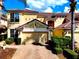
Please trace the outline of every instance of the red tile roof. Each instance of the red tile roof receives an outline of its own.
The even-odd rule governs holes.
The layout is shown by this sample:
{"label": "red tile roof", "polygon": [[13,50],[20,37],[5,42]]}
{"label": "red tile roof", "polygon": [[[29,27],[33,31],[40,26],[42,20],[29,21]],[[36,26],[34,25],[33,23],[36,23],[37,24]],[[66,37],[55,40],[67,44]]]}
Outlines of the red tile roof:
{"label": "red tile roof", "polygon": [[[71,27],[71,22],[66,22],[68,23],[64,23],[57,27],[55,28],[64,29],[69,29],[70,31]],[[77,29],[79,22],[79,21],[75,21],[75,25]]]}
{"label": "red tile roof", "polygon": [[20,13],[26,13],[24,12],[31,13],[39,13],[36,11],[26,9],[24,10],[7,10],[8,12],[13,13],[19,12]]}
{"label": "red tile roof", "polygon": [[[26,9],[24,10],[20,10],[14,9],[16,10],[6,10],[11,13],[17,13],[15,12],[22,13],[29,13],[33,14],[42,15],[42,16],[52,18],[52,16],[61,17],[66,17],[66,16],[71,14],[69,13],[43,13],[45,12],[40,13],[36,11]],[[78,18],[79,14],[79,13],[75,13],[75,14]]]}

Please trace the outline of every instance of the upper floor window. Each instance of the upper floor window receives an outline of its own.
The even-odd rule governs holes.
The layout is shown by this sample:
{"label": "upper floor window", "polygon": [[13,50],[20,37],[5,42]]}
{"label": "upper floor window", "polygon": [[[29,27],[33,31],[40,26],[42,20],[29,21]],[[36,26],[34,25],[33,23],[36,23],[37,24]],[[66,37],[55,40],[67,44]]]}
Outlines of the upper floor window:
{"label": "upper floor window", "polygon": [[14,22],[19,22],[19,13],[11,13],[10,16],[10,17],[11,20],[9,21]]}
{"label": "upper floor window", "polygon": [[48,26],[50,26],[54,28],[54,21],[50,21],[52,20],[48,21]]}

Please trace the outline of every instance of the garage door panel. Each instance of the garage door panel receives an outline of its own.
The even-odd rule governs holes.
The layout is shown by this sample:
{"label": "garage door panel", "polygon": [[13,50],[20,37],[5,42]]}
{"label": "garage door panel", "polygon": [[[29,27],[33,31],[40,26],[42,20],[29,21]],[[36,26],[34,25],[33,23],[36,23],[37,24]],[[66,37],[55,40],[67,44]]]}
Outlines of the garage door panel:
{"label": "garage door panel", "polygon": [[22,38],[24,42],[25,40],[27,44],[28,43],[31,41],[31,43],[37,41],[35,42],[45,43],[47,41],[48,37],[48,36],[47,32],[43,33],[45,32],[41,33],[43,32],[37,32],[33,33],[35,32],[25,33],[26,32],[22,33],[23,37]]}

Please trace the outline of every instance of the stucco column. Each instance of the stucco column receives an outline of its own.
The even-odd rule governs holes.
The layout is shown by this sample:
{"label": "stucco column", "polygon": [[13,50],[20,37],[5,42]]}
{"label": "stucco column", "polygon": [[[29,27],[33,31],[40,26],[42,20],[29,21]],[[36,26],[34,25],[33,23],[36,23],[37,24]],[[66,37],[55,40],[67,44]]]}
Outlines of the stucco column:
{"label": "stucco column", "polygon": [[48,34],[48,40],[51,40],[51,31],[49,29]]}
{"label": "stucco column", "polygon": [[10,29],[8,27],[7,33],[7,37],[10,38],[11,33],[10,35]]}
{"label": "stucco column", "polygon": [[46,21],[47,26],[48,25],[48,21]]}

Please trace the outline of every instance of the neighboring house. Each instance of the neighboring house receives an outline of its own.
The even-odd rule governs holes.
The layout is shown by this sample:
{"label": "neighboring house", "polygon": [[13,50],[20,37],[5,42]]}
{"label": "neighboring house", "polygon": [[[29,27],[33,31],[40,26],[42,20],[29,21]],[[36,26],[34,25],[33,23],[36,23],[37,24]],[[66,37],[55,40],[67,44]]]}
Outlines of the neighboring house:
{"label": "neighboring house", "polygon": [[[61,33],[63,33],[63,36],[71,36],[71,17],[69,15],[71,14],[67,14],[67,15],[61,25],[56,28],[56,29],[61,30],[62,30]],[[75,16],[75,20],[74,18],[75,22],[74,25],[75,29],[74,30],[74,38],[77,43],[79,43],[79,13],[76,13]],[[57,33],[56,34],[57,36]]]}
{"label": "neighboring house", "polygon": [[4,32],[5,31],[7,31],[7,19],[6,15],[5,15],[1,13],[0,16],[0,34]]}
{"label": "neighboring house", "polygon": [[52,15],[51,13],[39,13],[35,11],[27,10],[8,10],[7,18],[8,22],[8,31],[7,29],[8,34],[8,38],[13,37],[17,36],[16,35],[16,31],[18,35],[17,34],[18,38],[21,38],[21,44],[24,43],[25,40],[25,43],[32,43],[34,41],[39,42],[45,44],[45,42],[46,42],[51,39],[50,34],[50,30],[47,24],[50,23],[49,21]]}
{"label": "neighboring house", "polygon": [[63,34],[64,30],[56,28],[62,24],[66,16],[66,14],[64,13],[57,13],[52,15],[52,20],[53,18],[54,24],[52,34],[53,37],[63,37],[64,35],[63,36],[64,32]]}
{"label": "neighboring house", "polygon": [[3,14],[1,14],[0,17],[0,25],[5,25],[3,26],[7,27],[7,16]]}

